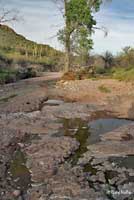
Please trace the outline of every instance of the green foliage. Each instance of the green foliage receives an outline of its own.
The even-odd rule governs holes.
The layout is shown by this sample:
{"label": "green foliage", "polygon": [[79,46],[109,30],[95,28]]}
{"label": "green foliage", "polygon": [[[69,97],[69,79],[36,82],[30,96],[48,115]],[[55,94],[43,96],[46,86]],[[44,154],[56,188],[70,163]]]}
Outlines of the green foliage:
{"label": "green foliage", "polygon": [[134,81],[134,68],[130,67],[132,68],[114,68],[113,71],[113,78],[117,79],[121,81]]}
{"label": "green foliage", "polygon": [[21,80],[19,79],[25,79],[35,77],[37,76],[36,71],[35,71],[31,68],[19,68],[21,69],[17,70],[16,75],[17,79]]}
{"label": "green foliage", "polygon": [[124,47],[122,50],[122,52],[115,56],[108,52],[106,56],[105,55],[105,60],[110,63],[112,64],[110,65],[107,64],[107,66],[110,66],[106,68],[104,76],[106,74],[110,77],[120,80],[125,81],[133,81],[134,79],[134,48],[133,48],[129,46],[128,47]]}
{"label": "green foliage", "polygon": [[120,54],[116,56],[115,61],[116,59],[116,64],[117,66],[126,68],[127,67],[133,67],[134,65],[134,48],[129,47],[125,47],[124,49],[123,47],[123,50]]}
{"label": "green foliage", "polygon": [[7,69],[0,69],[0,84],[3,84],[12,82],[16,81],[16,71]]}
{"label": "green foliage", "polygon": [[90,39],[89,34],[86,28],[85,27],[81,27],[78,31],[74,32],[73,36],[72,37],[73,40],[72,45],[73,50],[76,55],[80,57],[80,62],[81,60],[80,64],[83,65],[87,65],[89,57],[89,53],[92,48],[93,44],[93,42],[91,38]]}
{"label": "green foliage", "polygon": [[94,73],[99,75],[103,75],[107,73],[107,69],[106,69],[103,67],[99,67],[101,66],[97,67],[94,69]]}
{"label": "green foliage", "polygon": [[58,63],[60,56],[61,58],[62,53],[47,45],[38,44],[29,40],[28,40],[24,37],[18,34],[12,29],[7,26],[3,25],[0,25],[0,62],[5,60],[6,64],[8,62],[12,62],[12,61],[20,64],[21,61],[25,62],[25,64],[31,63],[38,64],[42,64],[44,65],[50,63],[50,59],[52,62],[52,64],[56,65]]}
{"label": "green foliage", "polygon": [[82,25],[85,25],[89,30],[90,32],[92,28],[93,27],[91,26],[96,24],[96,22],[93,17],[92,14],[92,10],[90,9],[94,8],[98,8],[99,6],[99,2],[101,1],[96,1],[96,4],[94,1],[94,4],[89,4],[87,0],[70,0],[67,5],[67,15],[66,13],[67,20],[71,23],[70,30],[71,32],[73,28],[74,29],[77,29],[84,26]]}
{"label": "green foliage", "polygon": [[7,58],[0,50],[0,68],[5,67],[3,66],[8,66],[12,64],[12,59]]}
{"label": "green foliage", "polygon": [[64,28],[63,29],[59,31],[59,35],[58,39],[65,45],[68,58],[68,64],[69,66],[70,58],[70,53],[74,53],[81,56],[84,61],[84,58],[86,63],[87,59],[89,52],[92,47],[93,43],[91,37],[92,32],[93,34],[94,26],[96,25],[96,21],[94,18],[93,11],[97,12],[99,9],[100,5],[102,1],[100,0],[90,0],[92,1],[84,0],[72,0],[68,1],[66,0],[65,3],[65,16],[64,14],[66,24]]}
{"label": "green foliage", "polygon": [[6,68],[8,69],[0,69],[0,84],[5,84],[15,82],[19,80],[29,78],[36,77],[37,75],[37,73],[30,68],[21,68],[17,70],[14,70],[10,68]]}
{"label": "green foliage", "polygon": [[94,77],[98,77],[111,78],[113,77],[114,69],[113,71],[114,67],[108,68],[108,69],[104,67],[96,67],[94,70]]}
{"label": "green foliage", "polygon": [[121,67],[112,67],[111,69],[107,69],[103,68],[103,69],[101,68],[97,68],[100,70],[96,70],[93,76],[95,78],[111,78],[116,79],[122,81],[134,81],[134,67],[125,67],[127,68]]}

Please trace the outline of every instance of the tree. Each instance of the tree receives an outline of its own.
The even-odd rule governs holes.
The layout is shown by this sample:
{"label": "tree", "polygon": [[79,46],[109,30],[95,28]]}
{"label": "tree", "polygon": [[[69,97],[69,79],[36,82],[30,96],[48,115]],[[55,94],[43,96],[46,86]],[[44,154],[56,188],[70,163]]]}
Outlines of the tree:
{"label": "tree", "polygon": [[121,53],[117,56],[117,60],[119,65],[125,67],[130,67],[134,65],[134,48],[130,47],[131,46],[127,46],[123,48]]}
{"label": "tree", "polygon": [[66,57],[65,67],[65,71],[69,71],[69,70],[71,66],[71,54],[80,52],[80,50],[83,55],[87,55],[92,46],[91,34],[92,34],[96,24],[96,22],[93,15],[93,12],[97,12],[99,9],[100,5],[102,1],[100,0],[63,0],[59,1],[56,1],[56,3],[62,2],[64,6],[62,7],[61,12],[64,13],[63,16],[65,20],[65,27],[61,30],[59,31],[59,35],[58,39],[65,45]]}
{"label": "tree", "polygon": [[125,55],[126,54],[127,56],[127,53],[128,55],[131,49],[131,47],[129,46],[127,46],[122,49]]}
{"label": "tree", "polygon": [[92,49],[93,43],[92,39],[88,36],[89,33],[87,31],[84,27],[82,28],[81,28],[80,32],[78,31],[79,32],[74,32],[73,36],[72,34],[71,43],[71,47],[72,45],[71,51],[79,57],[80,61],[80,66],[81,64],[85,66],[89,63],[89,51]]}
{"label": "tree", "polygon": [[114,61],[114,57],[111,52],[107,51],[106,51],[104,55],[102,57],[103,61],[104,59],[105,65],[106,70],[107,69],[113,65]]}

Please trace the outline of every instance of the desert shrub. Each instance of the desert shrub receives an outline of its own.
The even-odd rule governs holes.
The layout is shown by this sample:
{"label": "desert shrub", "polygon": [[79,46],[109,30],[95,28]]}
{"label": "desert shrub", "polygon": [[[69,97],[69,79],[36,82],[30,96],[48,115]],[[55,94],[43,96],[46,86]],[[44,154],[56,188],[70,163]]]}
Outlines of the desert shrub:
{"label": "desert shrub", "polygon": [[105,74],[107,70],[103,67],[95,67],[95,74]]}
{"label": "desert shrub", "polygon": [[88,68],[82,68],[76,71],[70,71],[66,73],[65,72],[61,79],[66,81],[73,80],[80,80],[87,79],[91,77],[92,77],[92,75]]}
{"label": "desert shrub", "polygon": [[80,80],[87,79],[91,77],[93,76],[91,75],[93,75],[91,71],[90,72],[88,68],[84,68],[82,69],[81,69],[77,71],[76,72],[76,79]]}
{"label": "desert shrub", "polygon": [[37,75],[36,71],[35,71],[31,68],[21,68],[17,71],[16,76],[18,80],[22,79],[33,78],[31,77],[36,77]]}
{"label": "desert shrub", "polygon": [[75,72],[71,71],[64,73],[62,77],[60,78],[65,81],[75,80],[76,78]]}
{"label": "desert shrub", "polygon": [[5,84],[16,82],[16,74],[12,73],[13,74],[8,74],[5,76],[4,83]]}
{"label": "desert shrub", "polygon": [[31,77],[36,77],[37,75],[36,71],[35,71],[31,68],[22,68],[17,70],[7,69],[0,69],[0,84],[3,84],[12,83],[22,79],[33,78]]}
{"label": "desert shrub", "polygon": [[26,68],[29,64],[29,62],[28,61],[24,59],[21,59],[17,61],[17,64],[24,68]]}
{"label": "desert shrub", "polygon": [[16,71],[11,70],[7,69],[1,69],[0,72],[0,84],[2,84],[11,83],[16,81]]}
{"label": "desert shrub", "polygon": [[13,61],[11,61],[13,60],[8,58],[0,52],[0,68],[4,68],[3,67],[11,65]]}
{"label": "desert shrub", "polygon": [[129,66],[132,67],[134,66],[134,49],[132,47],[128,46],[126,48],[125,46],[122,50],[122,52],[116,56],[116,60],[117,66],[126,68],[127,67],[128,69]]}
{"label": "desert shrub", "polygon": [[123,81],[134,81],[134,68],[114,68],[113,71],[113,78]]}

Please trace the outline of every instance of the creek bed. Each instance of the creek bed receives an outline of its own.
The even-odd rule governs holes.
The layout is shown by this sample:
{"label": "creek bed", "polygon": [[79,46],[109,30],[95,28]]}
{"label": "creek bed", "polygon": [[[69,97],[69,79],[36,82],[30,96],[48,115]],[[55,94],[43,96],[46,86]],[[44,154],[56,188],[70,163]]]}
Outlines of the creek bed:
{"label": "creek bed", "polygon": [[[89,159],[86,163],[84,162],[80,164],[83,168],[83,171],[85,174],[90,187],[97,192],[102,191],[108,199],[113,200],[121,199],[122,200],[127,200],[125,199],[133,200],[134,192],[134,155],[128,156],[122,157],[94,158],[96,157],[87,158]],[[73,166],[79,165],[79,160],[81,159],[88,150],[88,146],[99,142],[101,135],[114,130],[124,125],[128,125],[132,123],[132,121],[123,119],[117,119],[112,118],[108,119],[100,119],[89,122],[89,123],[80,119],[63,119],[64,135],[75,138],[79,143],[79,148],[70,157],[67,161]]]}
{"label": "creek bed", "polygon": [[82,157],[84,153],[88,151],[88,149],[87,147],[92,144],[94,144],[100,141],[100,137],[101,135],[114,130],[124,125],[131,124],[132,122],[133,121],[123,119],[109,118],[107,119],[102,119],[94,120],[90,122],[84,121],[80,119],[64,119],[62,120],[63,126],[64,135],[67,136],[75,138],[79,143],[79,148],[69,159],[69,163],[70,161],[73,165],[77,164],[78,160]]}
{"label": "creek bed", "polygon": [[11,160],[9,172],[11,175],[12,180],[14,184],[14,188],[17,189],[18,189],[22,191],[28,191],[26,190],[30,187],[31,183],[31,175],[28,168],[27,169],[26,162],[26,158],[25,154],[20,150],[22,149],[19,149],[15,151],[13,155],[13,159]]}

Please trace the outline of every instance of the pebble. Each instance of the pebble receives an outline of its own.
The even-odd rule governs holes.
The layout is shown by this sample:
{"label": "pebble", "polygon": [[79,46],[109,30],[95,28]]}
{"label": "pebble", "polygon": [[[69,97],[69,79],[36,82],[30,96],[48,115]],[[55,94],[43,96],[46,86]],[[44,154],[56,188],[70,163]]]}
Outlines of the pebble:
{"label": "pebble", "polygon": [[129,172],[129,176],[134,177],[134,172],[130,173]]}
{"label": "pebble", "polygon": [[19,190],[14,190],[13,193],[14,198],[15,197],[19,197],[21,193],[21,191]]}

